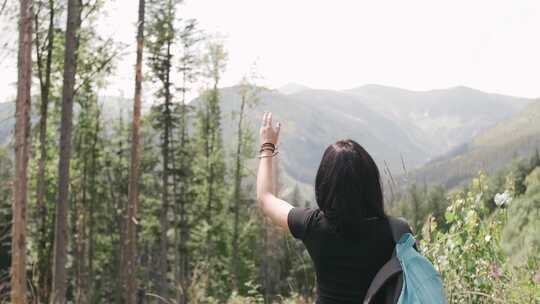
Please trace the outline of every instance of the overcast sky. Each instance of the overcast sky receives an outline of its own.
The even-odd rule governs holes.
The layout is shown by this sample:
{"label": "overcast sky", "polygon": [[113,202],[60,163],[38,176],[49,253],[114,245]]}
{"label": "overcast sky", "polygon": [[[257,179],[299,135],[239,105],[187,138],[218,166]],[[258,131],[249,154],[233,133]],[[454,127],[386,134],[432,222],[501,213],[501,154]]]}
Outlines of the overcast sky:
{"label": "overcast sky", "polygon": [[[263,84],[276,88],[292,81],[315,88],[344,89],[371,83],[394,86],[416,90],[424,90],[464,85],[486,91],[526,97],[540,97],[540,1],[534,0],[499,1],[495,0],[437,1],[432,0],[362,1],[275,0],[271,1],[253,0],[189,0],[178,10],[181,15],[198,19],[203,29],[210,33],[218,32],[225,36],[230,61],[222,85],[227,86],[237,83],[253,62],[257,60],[258,70],[264,78]],[[129,52],[118,65],[117,75],[110,76],[110,84],[104,93],[132,95],[133,89],[134,40],[137,9],[136,0],[113,0],[108,6],[108,19],[99,25],[104,34],[130,44]],[[15,58],[0,63],[0,101],[14,95],[15,62]]]}

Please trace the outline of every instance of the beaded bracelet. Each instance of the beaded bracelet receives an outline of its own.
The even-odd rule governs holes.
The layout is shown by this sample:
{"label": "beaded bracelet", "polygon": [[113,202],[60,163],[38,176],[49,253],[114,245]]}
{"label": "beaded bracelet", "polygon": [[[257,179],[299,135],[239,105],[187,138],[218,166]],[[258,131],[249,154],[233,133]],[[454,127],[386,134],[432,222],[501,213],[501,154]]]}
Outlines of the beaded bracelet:
{"label": "beaded bracelet", "polygon": [[270,147],[274,149],[277,147],[272,143],[268,142],[265,143],[261,144],[261,148]]}
{"label": "beaded bracelet", "polygon": [[274,152],[270,155],[260,155],[256,157],[259,159],[271,157],[277,156],[276,155],[280,152],[276,150],[277,151],[272,151]]}
{"label": "beaded bracelet", "polygon": [[259,151],[259,153],[262,153],[264,151],[271,151],[273,152],[277,149],[273,148],[267,147],[262,147]]}

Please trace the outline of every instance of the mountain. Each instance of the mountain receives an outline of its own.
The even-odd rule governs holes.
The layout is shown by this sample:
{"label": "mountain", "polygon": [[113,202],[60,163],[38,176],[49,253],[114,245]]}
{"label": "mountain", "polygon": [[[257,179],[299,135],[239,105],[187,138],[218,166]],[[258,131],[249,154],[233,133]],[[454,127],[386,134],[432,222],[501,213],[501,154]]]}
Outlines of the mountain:
{"label": "mountain", "polygon": [[540,148],[540,100],[536,100],[517,113],[474,136],[470,141],[435,159],[418,169],[413,171],[409,175],[409,181],[436,183],[452,187],[478,174],[480,170],[491,172],[506,166],[514,157],[519,156],[527,157]]}
{"label": "mountain", "polygon": [[[345,91],[319,90],[296,84],[291,84],[276,90],[261,90],[259,104],[249,111],[247,120],[256,139],[262,111],[273,111],[275,120],[283,123],[280,145],[280,163],[282,167],[282,183],[287,186],[284,191],[291,191],[296,184],[312,199],[312,186],[319,163],[325,148],[337,140],[347,138],[354,139],[364,146],[375,159],[384,178],[390,171],[395,178],[405,170],[410,172],[409,177],[421,181],[425,180],[447,184],[451,184],[475,174],[479,165],[500,156],[501,161],[508,159],[507,154],[528,152],[536,141],[533,121],[536,117],[525,116],[535,112],[534,103],[529,99],[486,93],[466,87],[458,87],[420,92],[376,85],[368,85]],[[237,120],[231,112],[238,109],[240,100],[238,86],[220,89],[225,149],[232,152],[234,148],[234,129]],[[103,118],[109,121],[121,118],[128,120],[132,105],[131,100],[119,97],[101,97],[100,102],[104,105]],[[13,127],[14,103],[0,103],[0,143],[5,142]],[[249,167],[255,170],[257,162],[254,155]],[[196,106],[199,101],[195,100],[191,104]],[[496,145],[487,145],[494,142],[501,142]]]}
{"label": "mountain", "polygon": [[289,83],[285,85],[278,88],[277,91],[281,92],[283,94],[292,94],[307,90],[308,90],[312,89],[308,87],[301,84],[295,83]]}
{"label": "mountain", "polygon": [[[340,139],[351,138],[362,144],[373,156],[376,161],[382,168],[386,163],[391,170],[397,170],[401,167],[402,155],[410,166],[414,167],[426,162],[430,157],[422,148],[411,142],[406,134],[396,123],[366,107],[362,98],[350,94],[334,91],[312,89],[286,95],[276,91],[265,90],[260,95],[260,101],[257,106],[251,109],[247,119],[256,134],[260,123],[260,119],[264,110],[273,112],[275,121],[279,121],[283,124],[279,147],[280,151],[280,160],[284,173],[291,180],[307,187],[313,184],[317,168],[325,148],[330,144]],[[229,150],[233,148],[233,134],[236,121],[228,114],[239,108],[240,98],[238,94],[238,88],[233,87],[220,90],[222,112],[225,118],[223,122],[224,138]],[[193,101],[193,105],[197,106],[198,101]],[[289,183],[290,188],[295,185]]]}
{"label": "mountain", "polygon": [[[99,103],[103,105],[102,118],[108,122],[121,118],[130,122],[133,103],[133,99],[116,96],[101,96],[99,99]],[[12,133],[15,122],[15,102],[0,102],[0,145],[6,143]],[[150,104],[143,101],[141,110],[144,115],[150,108]],[[32,111],[32,123],[38,123],[36,111]],[[73,110],[77,113],[79,109],[79,106],[76,102]],[[37,100],[37,98],[33,98],[33,100]]]}
{"label": "mountain", "polygon": [[443,154],[467,142],[482,131],[509,117],[526,106],[532,99],[521,98],[487,93],[470,88],[462,86],[445,89],[425,91],[413,91],[377,85],[365,85],[345,92],[364,98],[368,107],[374,111],[383,115],[398,124],[414,142],[426,149],[430,155],[438,155]]}
{"label": "mountain", "polygon": [[[248,120],[255,129],[259,126],[259,119],[264,111],[273,111],[275,120],[283,123],[280,148],[280,160],[287,180],[300,183],[307,190],[313,183],[317,168],[325,148],[338,139],[351,138],[363,145],[375,159],[384,178],[390,170],[395,177],[406,171],[412,171],[428,163],[433,164],[438,157],[447,157],[448,153],[456,153],[475,137],[526,107],[533,100],[487,93],[464,87],[419,92],[374,85],[369,85],[350,90],[342,91],[318,90],[305,88],[295,93],[284,94],[279,91],[266,91],[261,94],[261,102],[250,112]],[[233,87],[221,89],[222,109],[224,115],[239,107],[238,89]],[[224,128],[224,139],[231,139],[235,119],[225,119]],[[438,171],[439,176],[433,178],[446,182],[453,175]],[[290,188],[295,184],[288,183]],[[483,159],[475,158],[476,162]]]}

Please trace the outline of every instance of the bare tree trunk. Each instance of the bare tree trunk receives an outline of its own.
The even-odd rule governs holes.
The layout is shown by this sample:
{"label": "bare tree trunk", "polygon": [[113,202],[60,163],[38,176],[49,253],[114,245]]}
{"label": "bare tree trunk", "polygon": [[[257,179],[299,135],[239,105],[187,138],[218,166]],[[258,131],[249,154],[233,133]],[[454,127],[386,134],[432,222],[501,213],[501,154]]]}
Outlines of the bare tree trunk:
{"label": "bare tree trunk", "polygon": [[16,106],[15,145],[15,174],[12,211],[13,215],[12,230],[12,254],[11,277],[11,301],[15,304],[21,304],[26,303],[26,222],[27,186],[27,170],[29,147],[29,133],[30,131],[29,112],[31,104],[31,71],[32,61],[31,57],[32,45],[32,5],[31,0],[20,0],[19,40],[18,63],[17,97]]}
{"label": "bare tree trunk", "polygon": [[81,15],[81,4],[80,0],[68,0],[68,11],[64,59],[64,67],[62,105],[62,112],[60,133],[60,154],[58,170],[58,198],[56,212],[56,219],[53,263],[52,304],[62,304],[66,303],[66,293],[67,285],[66,278],[67,242],[67,224],[69,189],[69,169],[71,154],[71,148],[73,105],[76,64],[77,33],[80,25]]}
{"label": "bare tree trunk", "polygon": [[137,292],[136,263],[136,220],[138,204],[138,191],[140,154],[139,147],[139,136],[141,109],[142,71],[142,65],[144,34],[145,0],[139,0],[137,43],[137,50],[135,80],[135,90],[132,129],[131,155],[128,190],[128,206],[127,211],[128,213],[126,222],[127,234],[125,254],[125,286],[126,292],[125,299],[127,304],[135,304]]}
{"label": "bare tree trunk", "polygon": [[39,49],[40,47],[40,41],[38,33],[39,29],[39,17],[37,13],[35,16],[36,42],[36,48],[38,75],[40,86],[41,97],[39,131],[40,155],[38,163],[36,198],[36,205],[38,216],[38,265],[38,289],[36,299],[37,303],[48,302],[49,289],[47,285],[50,272],[49,262],[50,256],[47,249],[47,207],[44,201],[45,187],[45,167],[47,155],[47,144],[46,140],[49,97],[51,82],[51,70],[54,41],[54,16],[55,18],[54,0],[49,0],[49,21],[46,40],[47,40],[46,57],[45,67],[43,66],[42,53]]}

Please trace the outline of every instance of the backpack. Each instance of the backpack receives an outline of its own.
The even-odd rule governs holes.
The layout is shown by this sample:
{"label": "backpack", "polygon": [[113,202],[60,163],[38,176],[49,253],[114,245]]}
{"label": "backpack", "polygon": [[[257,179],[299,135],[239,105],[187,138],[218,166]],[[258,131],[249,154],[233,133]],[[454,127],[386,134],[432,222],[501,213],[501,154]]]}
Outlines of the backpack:
{"label": "backpack", "polygon": [[363,304],[374,304],[377,299],[384,298],[384,304],[407,304],[426,303],[441,304],[446,303],[442,281],[440,276],[431,263],[416,250],[415,241],[410,228],[406,221],[402,219],[388,216],[388,218],[392,233],[396,246],[391,258],[377,273],[372,281],[364,299]]}

